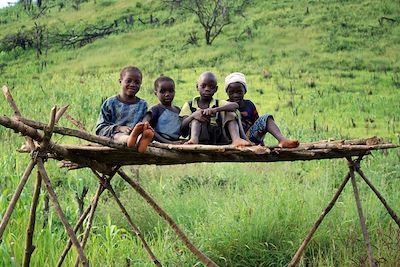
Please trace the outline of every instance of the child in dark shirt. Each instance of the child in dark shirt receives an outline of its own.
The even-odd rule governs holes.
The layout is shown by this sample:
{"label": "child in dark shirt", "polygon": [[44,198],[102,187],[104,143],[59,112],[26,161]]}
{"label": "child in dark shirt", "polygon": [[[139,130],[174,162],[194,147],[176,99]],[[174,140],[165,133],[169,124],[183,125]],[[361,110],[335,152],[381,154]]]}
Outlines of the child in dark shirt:
{"label": "child in dark shirt", "polygon": [[[205,144],[226,144],[230,143],[235,147],[252,145],[249,141],[242,139],[239,134],[239,128],[234,111],[238,108],[238,104],[233,102],[225,101],[219,101],[213,97],[218,88],[216,76],[210,72],[203,72],[200,76],[197,82],[196,86],[200,96],[194,98],[190,101],[185,103],[182,108],[180,115],[182,118],[182,132],[189,131],[190,139],[186,144],[196,144],[200,143]],[[229,138],[225,132],[226,128],[229,134]]]}
{"label": "child in dark shirt", "polygon": [[142,73],[137,67],[131,66],[127,66],[121,70],[119,82],[121,86],[121,91],[118,95],[110,97],[103,102],[96,127],[96,134],[99,135],[109,137],[120,142],[127,143],[128,148],[136,145],[136,141],[141,133],[142,134],[138,146],[138,152],[144,152],[147,146],[151,141],[154,135],[153,131],[149,125],[141,122],[145,115],[147,110],[147,102],[144,100],[136,96],[140,88],[142,81]]}
{"label": "child in dark shirt", "polygon": [[179,116],[180,108],[173,105],[172,104],[175,94],[175,85],[174,81],[169,77],[165,76],[161,76],[155,80],[154,85],[154,93],[158,98],[160,103],[152,107],[146,114],[143,120],[144,122],[148,121],[155,131],[154,140],[164,143],[179,143],[180,132],[181,124],[181,120]]}
{"label": "child in dark shirt", "polygon": [[265,114],[260,117],[254,104],[249,100],[243,99],[247,91],[247,86],[244,74],[237,72],[228,75],[225,79],[225,89],[228,95],[230,101],[237,103],[239,106],[238,110],[240,111],[241,116],[242,128],[248,139],[255,144],[262,144],[266,133],[272,134],[279,142],[279,147],[286,148],[294,148],[299,146],[298,140],[291,140],[286,138],[281,132],[279,128],[274,121],[273,117],[269,114]]}

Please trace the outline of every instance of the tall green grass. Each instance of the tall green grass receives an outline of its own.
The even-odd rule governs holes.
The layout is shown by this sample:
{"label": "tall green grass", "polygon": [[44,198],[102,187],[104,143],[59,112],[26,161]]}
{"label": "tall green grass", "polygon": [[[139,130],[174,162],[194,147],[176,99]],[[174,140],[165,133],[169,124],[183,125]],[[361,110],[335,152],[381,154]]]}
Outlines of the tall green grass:
{"label": "tall green grass", "polygon": [[[143,69],[144,79],[139,95],[152,105],[158,102],[153,93],[153,81],[161,74],[170,75],[176,82],[176,105],[180,106],[196,94],[195,82],[200,73],[207,70],[215,72],[219,79],[219,89],[215,96],[224,100],[223,78],[232,71],[245,72],[249,87],[246,97],[254,101],[261,113],[271,113],[284,133],[303,142],[332,138],[359,138],[378,135],[396,143],[400,142],[399,74],[400,70],[399,24],[386,21],[381,25],[378,20],[382,15],[398,20],[400,7],[396,1],[254,1],[245,14],[245,18],[237,16],[209,48],[201,39],[198,46],[186,44],[190,32],[195,31],[202,38],[202,33],[194,18],[187,14],[170,12],[157,1],[140,2],[136,1],[92,1],[82,4],[78,12],[68,6],[60,11],[53,9],[38,21],[52,29],[81,28],[88,24],[101,24],[131,13],[145,17],[151,13],[163,20],[171,16],[177,18],[173,26],[135,24],[132,29],[75,49],[52,48],[38,62],[33,51],[0,52],[0,82],[8,84],[22,113],[27,117],[45,122],[52,106],[70,104],[69,113],[84,123],[89,130],[93,132],[102,99],[119,92],[119,71],[124,65],[133,64]],[[345,160],[282,163],[208,164],[126,167],[178,223],[198,247],[222,266],[283,266],[287,264],[311,226],[332,197],[347,171]],[[363,266],[367,264],[367,256],[359,224],[351,186],[348,185],[306,250],[300,266]],[[92,266],[148,266],[152,264],[109,194],[104,193],[88,244],[88,256]],[[113,185],[164,266],[201,266],[169,228],[140,197],[116,177]],[[396,266],[400,261],[400,232],[384,208],[364,183],[358,183],[375,255],[381,266]],[[385,197],[395,211],[400,212],[400,187],[399,150],[375,152],[361,163],[363,170]],[[28,160],[28,156],[15,151],[23,142],[23,138],[0,126],[0,218],[4,212]],[[0,266],[19,266],[22,262],[25,230],[34,182],[34,174],[23,192],[0,245]],[[54,266],[67,238],[54,211],[50,210],[48,225],[43,229],[42,209],[44,196],[42,191],[34,242],[36,249],[32,258],[32,266]],[[59,168],[56,162],[48,161],[47,167],[69,221],[73,223],[78,218],[78,207],[73,195],[85,185],[90,187],[88,197],[94,194],[97,184],[88,170],[68,172]],[[1,10],[0,37],[32,26],[34,22],[18,7]],[[80,143],[75,139],[54,135],[56,143]],[[1,114],[13,115],[6,101],[0,101]],[[66,267],[74,263],[76,252],[72,251],[66,260]],[[276,144],[272,136],[267,136],[266,144]],[[73,127],[66,119],[62,118],[59,124]],[[41,61],[47,61],[47,67],[41,68]]]}

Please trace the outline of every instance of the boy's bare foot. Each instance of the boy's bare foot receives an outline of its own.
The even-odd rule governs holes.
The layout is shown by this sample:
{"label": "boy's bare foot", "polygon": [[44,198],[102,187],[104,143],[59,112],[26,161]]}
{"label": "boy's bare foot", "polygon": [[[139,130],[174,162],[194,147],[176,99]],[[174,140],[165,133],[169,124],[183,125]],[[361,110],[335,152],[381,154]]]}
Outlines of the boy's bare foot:
{"label": "boy's bare foot", "polygon": [[255,145],[249,141],[248,141],[244,139],[239,138],[239,139],[232,141],[231,145],[233,145],[235,147],[237,147],[250,146]]}
{"label": "boy's bare foot", "polygon": [[139,153],[144,153],[147,147],[151,142],[152,141],[154,136],[154,132],[152,128],[149,128],[144,130],[141,138],[139,141],[138,147],[137,149]]}
{"label": "boy's bare foot", "polygon": [[279,142],[278,146],[282,148],[295,148],[299,146],[299,142],[298,140],[294,140],[286,139]]}
{"label": "boy's bare foot", "polygon": [[127,146],[130,148],[135,146],[138,138],[141,133],[143,132],[145,123],[139,123],[135,125],[135,126],[131,132],[128,138],[127,142]]}

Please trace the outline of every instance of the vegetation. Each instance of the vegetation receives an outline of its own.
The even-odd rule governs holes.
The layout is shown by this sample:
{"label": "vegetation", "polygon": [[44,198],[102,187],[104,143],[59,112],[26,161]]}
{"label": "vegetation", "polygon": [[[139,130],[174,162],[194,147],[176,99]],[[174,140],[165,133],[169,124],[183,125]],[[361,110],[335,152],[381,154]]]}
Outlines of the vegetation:
{"label": "vegetation", "polygon": [[[332,138],[358,138],[377,135],[396,143],[400,143],[400,6],[398,1],[269,1],[253,0],[242,15],[234,15],[211,46],[193,40],[203,30],[194,15],[184,10],[172,10],[160,0],[138,1],[97,0],[80,2],[76,9],[76,1],[42,2],[47,8],[37,17],[39,7],[35,6],[28,13],[21,4],[0,10],[0,37],[4,46],[11,43],[5,39],[19,33],[32,39],[32,46],[8,48],[0,47],[0,84],[8,84],[23,114],[27,117],[46,122],[52,105],[70,104],[69,112],[93,132],[102,99],[119,92],[119,69],[132,63],[143,70],[144,80],[139,96],[147,100],[150,105],[157,103],[152,87],[153,81],[161,74],[169,75],[176,81],[177,91],[175,105],[181,105],[196,94],[195,82],[201,71],[212,70],[219,78],[218,98],[224,99],[223,78],[232,71],[245,72],[249,87],[247,97],[256,103],[261,113],[271,112],[284,133],[303,142]],[[330,199],[347,171],[344,159],[323,161],[267,164],[195,164],[180,166],[144,166],[127,168],[178,223],[198,246],[221,266],[283,266],[287,264],[311,226]],[[306,251],[301,266],[365,266],[367,259],[351,187],[347,187],[338,202],[322,224]],[[99,213],[94,221],[94,230],[88,242],[88,256],[92,266],[152,266],[146,254],[121,215],[111,197],[106,195],[99,206]],[[200,265],[169,229],[132,190],[116,177],[113,183],[124,203],[130,203],[130,213],[164,266],[187,266]],[[360,191],[375,256],[381,266],[396,266],[400,261],[400,231],[381,204],[364,184],[360,184]],[[361,166],[396,212],[400,214],[400,153],[399,149],[386,152],[376,152],[364,160]],[[29,159],[15,151],[24,141],[10,130],[0,127],[0,216],[1,218]],[[96,189],[96,183],[88,170],[68,172],[58,168],[56,162],[48,162],[52,182],[56,185],[64,211],[71,222],[76,221],[80,209],[74,197],[89,188],[85,201],[86,205]],[[31,179],[28,187],[23,193],[0,245],[0,266],[18,266],[22,264],[25,229],[34,183]],[[34,242],[36,249],[32,257],[32,266],[54,266],[66,241],[65,232],[51,207],[48,216],[48,223],[42,228],[45,218],[40,209]],[[55,38],[56,34],[84,34],[85,30],[110,26],[116,31],[81,45],[62,46]],[[6,102],[0,100],[0,113],[12,115]],[[67,257],[66,266],[74,264],[76,251]],[[59,143],[79,142],[74,139],[55,137]],[[67,120],[61,119],[60,124],[73,127]],[[276,144],[269,135],[265,143]],[[43,191],[39,201],[43,205],[45,195]],[[40,43],[35,34],[44,37]]]}

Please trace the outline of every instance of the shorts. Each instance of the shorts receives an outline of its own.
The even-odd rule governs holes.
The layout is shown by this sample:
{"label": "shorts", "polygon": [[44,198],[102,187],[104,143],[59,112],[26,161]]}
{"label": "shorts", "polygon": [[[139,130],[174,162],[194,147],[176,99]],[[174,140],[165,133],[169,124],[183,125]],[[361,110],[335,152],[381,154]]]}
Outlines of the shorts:
{"label": "shorts", "polygon": [[269,114],[265,114],[261,116],[255,121],[255,122],[248,130],[246,134],[246,135],[250,141],[258,145],[260,144],[263,145],[263,141],[265,137],[265,134],[259,137],[259,133],[264,132],[266,132],[267,128],[267,122],[269,118],[273,119],[273,116]]}

